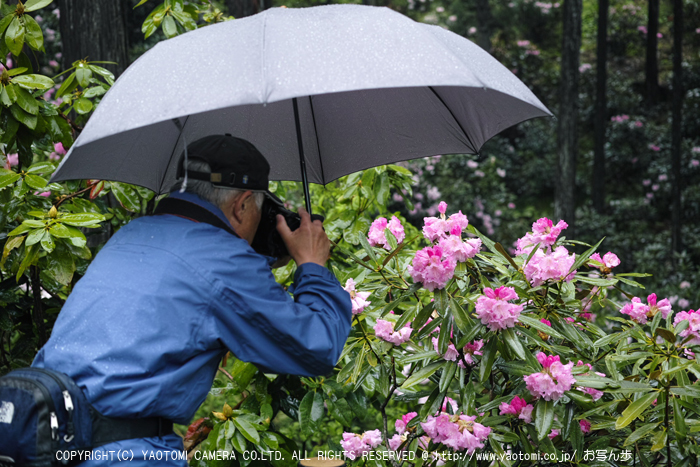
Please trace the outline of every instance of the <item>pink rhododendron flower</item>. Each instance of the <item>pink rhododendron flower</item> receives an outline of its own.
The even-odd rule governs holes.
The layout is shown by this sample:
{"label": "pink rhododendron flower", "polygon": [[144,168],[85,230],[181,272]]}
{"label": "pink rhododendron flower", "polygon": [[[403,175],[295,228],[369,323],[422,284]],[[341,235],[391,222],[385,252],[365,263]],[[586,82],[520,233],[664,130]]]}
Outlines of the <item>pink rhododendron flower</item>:
{"label": "pink rhododendron flower", "polygon": [[626,304],[620,311],[620,313],[629,315],[631,319],[641,324],[646,324],[648,319],[649,318],[653,318],[658,312],[662,312],[662,317],[665,319],[672,310],[671,302],[666,298],[657,302],[657,297],[655,293],[651,293],[647,298],[648,305],[643,304],[638,297],[634,297],[631,302]]}
{"label": "pink rhododendron flower", "polygon": [[591,430],[591,423],[588,421],[584,419],[579,422],[582,433],[589,433]]}
{"label": "pink rhododendron flower", "polygon": [[382,319],[378,319],[376,325],[374,326],[375,334],[378,338],[394,344],[395,345],[400,345],[408,341],[412,332],[412,330],[407,323],[400,331],[394,331],[394,323]]}
{"label": "pink rhododendron flower", "polygon": [[534,407],[518,396],[515,396],[510,404],[504,402],[500,404],[499,408],[500,410],[500,415],[507,415],[505,414],[515,415],[526,423],[530,423],[532,419],[532,412]]}
{"label": "pink rhododendron flower", "polygon": [[55,160],[57,161],[61,159],[61,156],[65,155],[67,151],[64,149],[63,144],[59,142],[54,144],[54,151],[48,155],[50,160]]}
{"label": "pink rhododendron flower", "polygon": [[689,324],[687,328],[680,332],[680,336],[684,339],[691,337],[684,345],[700,345],[700,309],[694,311],[692,309],[688,311],[682,311],[677,314],[674,319],[674,326],[678,325],[681,322],[687,320]]}
{"label": "pink rhododendron flower", "polygon": [[51,191],[41,192],[36,191],[35,190],[34,195],[45,197],[49,198],[48,197],[51,195]]}
{"label": "pink rhododendron flower", "polygon": [[461,209],[460,211],[449,216],[447,220],[447,231],[449,231],[451,235],[455,235],[459,236],[462,232],[468,225],[468,220],[466,215],[462,214]]}
{"label": "pink rhododendron flower", "polygon": [[19,164],[19,160],[18,153],[15,153],[11,154],[7,154],[6,159],[6,168],[9,170],[11,166],[16,166]]}
{"label": "pink rhododendron flower", "polygon": [[371,304],[371,302],[366,300],[372,292],[362,292],[356,291],[356,285],[353,279],[349,278],[346,282],[344,289],[350,294],[352,303],[352,314],[355,315],[362,313],[364,311],[365,307]]}
{"label": "pink rhododendron flower", "polygon": [[475,422],[476,416],[458,415],[451,415],[443,412],[434,417],[430,415],[425,422],[421,424],[426,434],[431,438],[434,443],[441,443],[451,448],[456,451],[466,450],[469,455],[477,449],[484,448],[484,443],[492,429],[484,426],[479,423]]}
{"label": "pink rhododendron flower", "polygon": [[369,452],[380,444],[382,439],[380,430],[367,431],[361,435],[347,432],[343,433],[343,439],[340,443],[344,450],[344,455],[353,460],[365,453]]}
{"label": "pink rhododendron flower", "polygon": [[403,435],[406,430],[408,424],[413,418],[417,416],[417,412],[409,412],[401,417],[401,419],[397,419],[395,423],[395,428],[399,435]]}
{"label": "pink rhododendron flower", "polygon": [[609,273],[611,269],[619,265],[620,261],[618,257],[612,252],[608,252],[601,258],[600,253],[595,253],[588,259],[596,261],[602,265],[599,265],[591,263],[591,266],[596,267],[605,273]]}
{"label": "pink rhododendron flower", "polygon": [[488,288],[484,288],[484,294],[477,299],[475,310],[478,318],[481,319],[482,324],[487,325],[491,331],[501,330],[514,327],[524,306],[507,302],[518,298],[517,294],[513,288],[503,286],[496,289]]}
{"label": "pink rhododendron flower", "polygon": [[554,439],[555,437],[560,435],[560,431],[557,429],[552,429],[552,430],[548,436],[550,439]]}
{"label": "pink rhododendron flower", "polygon": [[550,253],[545,253],[542,249],[538,249],[524,268],[523,270],[528,280],[535,287],[540,285],[546,281],[551,280],[559,281],[562,280],[570,281],[573,277],[576,271],[569,272],[575,261],[575,254],[569,254],[565,247],[560,246]]}
{"label": "pink rhododendron flower", "polygon": [[441,409],[442,412],[447,412],[448,403],[451,408],[453,414],[457,413],[459,407],[457,402],[453,399],[449,397],[445,397]]}
{"label": "pink rhododendron flower", "polygon": [[[464,359],[461,359],[457,350],[454,344],[450,343],[446,352],[442,357],[446,360],[458,362],[458,366],[465,368],[464,360],[467,364],[471,365],[475,363],[475,361],[472,356],[475,355],[482,355],[481,349],[483,346],[483,340],[477,340],[466,345],[463,350]],[[438,338],[434,337],[432,339],[434,350],[439,354]]]}
{"label": "pink rhododendron flower", "polygon": [[[592,398],[594,402],[601,398],[604,394],[604,392],[594,388],[586,387],[577,387],[578,390],[580,390],[586,394],[589,394]],[[591,370],[593,369],[591,364],[585,363],[579,359],[577,366],[587,366]],[[595,374],[602,377],[607,376],[603,373],[595,372]],[[587,376],[591,373],[587,372],[582,374],[583,376]]]}
{"label": "pink rhododendron flower", "polygon": [[539,321],[542,322],[542,323],[547,325],[547,326],[551,327],[551,322],[548,320],[544,318]]}
{"label": "pink rhododendron flower", "polygon": [[388,441],[390,449],[394,451],[397,451],[403,442],[407,440],[400,436],[402,435],[396,434],[391,438]]}
{"label": "pink rhododendron flower", "polygon": [[426,289],[430,291],[444,288],[447,283],[453,276],[456,264],[455,260],[452,256],[444,254],[441,246],[437,245],[433,247],[427,247],[418,251],[413,259],[412,264],[408,267],[408,271],[414,282],[421,282]]}
{"label": "pink rhododendron flower", "polygon": [[438,205],[438,210],[443,216],[446,212],[447,208],[447,203],[443,201],[441,201]]}
{"label": "pink rhododendron flower", "polygon": [[524,376],[525,383],[527,388],[535,398],[543,398],[548,401],[553,400],[557,400],[563,396],[566,391],[570,390],[576,380],[572,376],[573,361],[563,365],[560,361],[560,356],[549,356],[540,351],[537,356],[537,360],[543,365],[543,371]]}
{"label": "pink rhododendron flower", "polygon": [[405,234],[404,229],[400,221],[396,216],[392,216],[391,220],[388,223],[388,227],[390,231],[396,238],[398,244],[402,243],[405,238]]}
{"label": "pink rhododendron flower", "polygon": [[453,259],[454,262],[464,262],[478,254],[481,248],[482,244],[481,240],[477,238],[462,241],[461,237],[457,235],[452,235],[441,238],[438,244],[442,249],[445,255]]}
{"label": "pink rhododendron flower", "polygon": [[449,229],[447,222],[445,219],[433,217],[424,218],[424,226],[422,230],[424,235],[426,239],[432,242],[441,238],[442,238]]}
{"label": "pink rhododendron flower", "polygon": [[385,230],[388,224],[386,218],[380,217],[373,221],[370,227],[368,235],[368,240],[371,246],[375,246],[379,245],[382,246],[386,245]]}
{"label": "pink rhododendron flower", "polygon": [[540,244],[540,247],[551,247],[556,241],[562,230],[567,228],[568,224],[561,219],[555,226],[549,218],[541,218],[532,225],[532,232],[528,233],[523,237],[517,240],[516,247],[517,245],[516,254],[518,255],[530,252],[532,246]]}

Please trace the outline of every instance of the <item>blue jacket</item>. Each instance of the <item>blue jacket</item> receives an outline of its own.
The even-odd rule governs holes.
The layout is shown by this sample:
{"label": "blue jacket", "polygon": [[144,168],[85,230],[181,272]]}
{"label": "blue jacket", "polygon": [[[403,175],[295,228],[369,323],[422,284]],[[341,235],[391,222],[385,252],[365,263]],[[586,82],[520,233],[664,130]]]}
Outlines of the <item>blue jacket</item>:
{"label": "blue jacket", "polygon": [[[51,337],[35,358],[32,366],[56,369],[73,377],[96,409],[105,415],[116,417],[163,417],[187,425],[207,395],[223,355],[229,349],[239,359],[253,363],[265,372],[316,376],[330,372],[339,357],[350,330],[351,304],[349,295],[326,268],[312,263],[303,264],[296,271],[292,298],[275,280],[270,267],[271,260],[255,252],[246,241],[216,227],[171,215],[140,217],[120,229],[101,250],[71,293],[56,322]],[[142,457],[139,451],[182,450],[182,440],[175,434],[164,437],[124,441],[103,446],[100,450],[132,449],[135,461]],[[228,222],[219,208],[193,195],[176,193],[172,195],[199,204]],[[92,461],[84,465],[106,465],[110,463]],[[142,465],[158,465],[146,459]],[[181,461],[162,465],[185,465]]]}

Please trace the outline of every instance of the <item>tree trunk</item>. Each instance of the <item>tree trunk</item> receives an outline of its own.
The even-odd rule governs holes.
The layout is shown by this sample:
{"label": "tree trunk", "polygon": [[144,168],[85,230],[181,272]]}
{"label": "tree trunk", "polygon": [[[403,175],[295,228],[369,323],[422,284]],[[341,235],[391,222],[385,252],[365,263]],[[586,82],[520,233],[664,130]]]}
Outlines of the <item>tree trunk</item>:
{"label": "tree trunk", "polygon": [[647,37],[646,60],[646,102],[649,107],[657,104],[659,91],[658,76],[658,41],[659,5],[659,0],[648,0],[648,14]]}
{"label": "tree trunk", "polygon": [[673,31],[674,36],[673,49],[673,78],[672,83],[673,87],[672,110],[672,145],[671,149],[672,187],[672,252],[680,252],[682,248],[681,228],[682,222],[681,195],[683,182],[681,175],[682,109],[684,92],[682,78],[682,52],[683,30],[683,0],[674,0],[674,14]]}
{"label": "tree trunk", "polygon": [[573,238],[575,230],[575,185],[577,150],[577,110],[580,48],[581,42],[582,0],[565,0],[563,10],[563,30],[560,93],[560,107],[558,119],[558,132],[557,144],[558,154],[557,177],[555,184],[555,221],[563,218],[569,225],[569,233]]}
{"label": "tree trunk", "polygon": [[110,0],[92,0],[88,2],[77,0],[59,0],[58,4],[60,12],[60,29],[62,41],[62,64],[64,69],[70,68],[75,60],[85,59],[92,61],[114,61],[117,65],[103,65],[117,76],[123,72],[129,64],[128,53],[128,34],[126,20],[126,2]]}
{"label": "tree trunk", "polygon": [[261,3],[266,3],[271,4],[271,0],[254,0],[226,0],[225,4],[228,10],[228,13],[236,18],[240,18],[253,15],[261,11],[262,12]]}
{"label": "tree trunk", "polygon": [[605,139],[607,116],[606,84],[607,78],[607,36],[609,0],[599,0],[598,5],[597,59],[596,93],[594,135],[594,154],[592,188],[592,200],[594,209],[600,214],[605,210],[605,190],[606,184],[605,177],[606,173],[605,166]]}
{"label": "tree trunk", "polygon": [[493,18],[489,0],[476,0],[477,30],[477,44],[486,51],[490,53],[491,51],[491,44],[492,26]]}

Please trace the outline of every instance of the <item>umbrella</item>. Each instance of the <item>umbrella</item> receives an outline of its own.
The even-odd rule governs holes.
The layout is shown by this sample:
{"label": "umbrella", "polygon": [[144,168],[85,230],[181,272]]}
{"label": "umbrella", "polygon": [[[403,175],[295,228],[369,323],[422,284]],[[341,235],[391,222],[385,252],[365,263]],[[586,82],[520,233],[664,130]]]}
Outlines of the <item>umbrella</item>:
{"label": "umbrella", "polygon": [[213,25],[161,42],[133,63],[109,90],[53,176],[52,181],[75,179],[105,179],[140,185],[159,193],[167,192],[174,182],[179,157],[187,143],[209,134],[226,133],[249,140],[266,156],[271,166],[270,179],[303,181],[309,210],[308,182],[325,184],[347,174],[378,165],[438,154],[476,153],[487,140],[504,129],[531,118],[552,114],[517,77],[473,42],[437,26],[419,23],[387,8],[345,4],[296,9],[274,8],[253,16]]}

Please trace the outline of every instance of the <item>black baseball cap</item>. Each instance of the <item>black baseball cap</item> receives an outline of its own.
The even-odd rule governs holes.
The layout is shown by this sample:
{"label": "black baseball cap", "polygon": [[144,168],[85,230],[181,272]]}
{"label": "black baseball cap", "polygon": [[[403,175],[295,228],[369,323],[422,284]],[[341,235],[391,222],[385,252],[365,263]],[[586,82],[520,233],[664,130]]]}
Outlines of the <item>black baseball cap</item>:
{"label": "black baseball cap", "polygon": [[[211,169],[211,173],[191,170],[187,170],[187,177],[193,179],[207,181],[216,187],[268,192],[268,180],[270,169],[269,163],[254,145],[246,140],[227,134],[223,135],[210,135],[195,141],[187,146],[187,160],[199,160],[207,163]],[[184,178],[184,162],[185,154],[183,150],[179,166],[178,178]]]}

